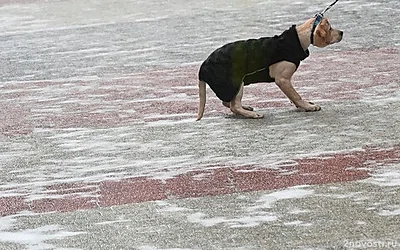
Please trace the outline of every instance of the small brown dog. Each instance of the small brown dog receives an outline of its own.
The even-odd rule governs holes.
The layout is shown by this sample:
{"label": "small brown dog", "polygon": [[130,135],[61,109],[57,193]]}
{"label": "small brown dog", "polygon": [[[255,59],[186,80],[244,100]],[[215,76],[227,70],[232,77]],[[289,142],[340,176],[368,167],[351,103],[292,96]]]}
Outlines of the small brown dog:
{"label": "small brown dog", "polygon": [[233,113],[250,118],[262,118],[264,115],[256,113],[251,107],[242,106],[243,89],[245,85],[261,82],[275,82],[287,97],[299,108],[305,111],[318,111],[322,108],[308,101],[304,101],[294,88],[291,82],[291,78],[301,62],[309,55],[308,47],[312,44],[317,47],[324,47],[338,42],[342,40],[343,32],[332,28],[328,20],[324,18],[319,22],[315,18],[311,18],[304,23],[298,26],[294,25],[279,36],[267,37],[256,39],[242,40],[227,44],[216,50],[204,61],[200,68],[199,75],[199,92],[200,102],[198,112],[197,121],[202,118],[204,111],[206,99],[206,82],[222,102],[224,106],[228,107]]}

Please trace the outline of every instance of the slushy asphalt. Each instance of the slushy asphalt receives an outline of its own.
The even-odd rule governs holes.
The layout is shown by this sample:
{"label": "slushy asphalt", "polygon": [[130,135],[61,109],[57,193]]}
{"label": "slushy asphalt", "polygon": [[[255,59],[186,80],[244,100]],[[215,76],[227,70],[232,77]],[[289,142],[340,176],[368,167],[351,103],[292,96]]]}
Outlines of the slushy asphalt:
{"label": "slushy asphalt", "polygon": [[246,87],[244,101],[265,115],[264,119],[248,120],[231,115],[208,89],[205,117],[199,122],[195,122],[198,102],[196,76],[201,61],[216,47],[230,40],[275,34],[323,9],[328,3],[321,0],[310,6],[301,1],[259,1],[237,2],[226,5],[226,1],[169,1],[165,2],[123,1],[0,1],[0,38],[2,45],[0,78],[0,249],[238,249],[400,249],[400,41],[398,1],[340,1],[329,13],[333,26],[345,30],[344,41],[327,49],[311,49],[311,56],[302,63],[294,78],[296,87],[303,97],[322,106],[321,112],[307,113],[297,111],[274,84],[259,84]]}

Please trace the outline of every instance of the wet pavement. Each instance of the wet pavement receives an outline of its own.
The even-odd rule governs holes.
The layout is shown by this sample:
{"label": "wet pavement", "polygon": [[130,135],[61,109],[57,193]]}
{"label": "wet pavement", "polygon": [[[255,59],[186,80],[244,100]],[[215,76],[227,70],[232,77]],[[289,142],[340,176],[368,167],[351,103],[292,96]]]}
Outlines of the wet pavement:
{"label": "wet pavement", "polygon": [[278,34],[294,23],[299,23],[325,8],[329,3],[319,0],[311,6],[303,1],[252,1],[228,3],[224,1],[86,1],[0,1],[0,39],[3,46],[0,59],[0,249],[328,249],[400,249],[400,57],[399,2],[395,0],[377,1],[339,1],[327,14],[333,26],[345,31],[343,42],[325,49],[311,48],[311,56],[301,64],[294,77],[295,85],[303,97],[322,106],[322,111],[314,113],[298,112],[274,84],[257,84],[245,88],[244,101],[266,116],[260,120],[239,119],[223,107],[209,89],[205,117],[199,122],[195,122],[198,102],[197,73],[200,63],[216,47],[233,40]]}

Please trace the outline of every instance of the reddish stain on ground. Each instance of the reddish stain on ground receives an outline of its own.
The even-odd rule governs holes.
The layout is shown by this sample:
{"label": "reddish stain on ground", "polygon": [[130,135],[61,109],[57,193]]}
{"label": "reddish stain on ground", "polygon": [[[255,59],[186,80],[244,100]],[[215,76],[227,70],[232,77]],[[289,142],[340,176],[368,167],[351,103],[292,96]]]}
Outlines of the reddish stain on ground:
{"label": "reddish stain on ground", "polygon": [[47,187],[48,195],[60,195],[60,198],[47,198],[30,201],[26,200],[27,196],[0,197],[0,216],[10,215],[25,210],[41,213],[46,212],[64,212],[110,206],[176,198],[202,197],[263,190],[270,190],[299,185],[313,185],[361,180],[370,177],[369,170],[380,164],[400,163],[400,146],[388,149],[367,148],[363,151],[320,156],[313,158],[296,159],[296,164],[275,169],[262,168],[253,166],[237,167],[223,166],[205,170],[193,171],[165,180],[159,180],[143,177],[131,178],[115,181],[105,181],[98,183],[72,183],[55,185]]}

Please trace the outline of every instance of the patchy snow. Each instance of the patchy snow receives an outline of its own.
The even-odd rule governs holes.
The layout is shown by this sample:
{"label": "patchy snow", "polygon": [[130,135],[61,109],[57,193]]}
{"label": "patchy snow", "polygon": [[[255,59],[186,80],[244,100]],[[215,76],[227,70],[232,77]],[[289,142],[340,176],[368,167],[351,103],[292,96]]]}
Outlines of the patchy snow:
{"label": "patchy snow", "polygon": [[94,224],[99,225],[109,225],[123,223],[127,223],[131,222],[131,220],[127,220],[121,219],[120,220],[106,221],[98,222]]}
{"label": "patchy snow", "polygon": [[381,209],[378,213],[379,215],[384,216],[399,216],[400,214],[400,206],[395,206],[391,207],[391,209],[385,208],[387,209]]}
{"label": "patchy snow", "polygon": [[194,223],[199,224],[205,227],[209,227],[216,226],[220,224],[223,224],[229,227],[235,228],[244,227],[254,227],[266,222],[277,221],[278,217],[274,215],[270,215],[266,214],[262,215],[254,215],[238,217],[231,218],[223,217],[209,217],[205,214],[201,212],[197,212],[192,214],[188,215],[187,220],[190,223]]}
{"label": "patchy snow", "polygon": [[314,225],[311,223],[304,223],[304,222],[299,220],[295,220],[295,221],[286,222],[282,223],[286,226],[304,226],[306,227]]}
{"label": "patchy snow", "polygon": [[141,250],[193,250],[195,249],[189,248],[159,248],[155,246],[146,245],[144,246],[137,246],[136,249]]}
{"label": "patchy snow", "polygon": [[[195,223],[206,227],[210,227],[220,225],[224,225],[232,228],[255,227],[265,223],[277,221],[280,217],[282,215],[271,210],[275,204],[281,200],[300,199],[308,197],[314,194],[313,190],[308,189],[308,186],[296,186],[290,188],[263,195],[253,202],[249,201],[249,206],[244,207],[233,214],[219,214],[219,216],[213,216],[200,212],[195,212],[187,214],[187,221],[190,223]],[[292,214],[299,214],[309,212],[305,210],[298,210],[294,209]],[[305,223],[301,223],[302,226],[308,226],[309,224]],[[240,195],[236,199],[244,199]],[[250,205],[255,202],[258,205]],[[293,222],[288,222],[290,226]]]}
{"label": "patchy snow", "polygon": [[295,186],[282,190],[278,191],[268,194],[262,195],[256,202],[258,205],[253,206],[248,208],[249,211],[255,211],[268,209],[272,208],[274,204],[275,204],[281,200],[295,199],[299,199],[308,197],[314,194],[314,190],[308,188],[310,187],[306,186]]}
{"label": "patchy snow", "polygon": [[311,210],[299,209],[295,208],[297,209],[293,209],[288,212],[290,214],[298,215],[301,214],[309,213],[313,212]]}
{"label": "patchy snow", "polygon": [[189,209],[184,207],[180,207],[170,203],[166,201],[156,201],[155,204],[160,207],[158,210],[161,213],[167,212],[171,213],[176,212],[181,212],[191,210]]}
{"label": "patchy snow", "polygon": [[[140,1],[134,0],[68,1],[7,0],[0,3],[0,24],[2,47],[0,54],[0,143],[0,207],[2,213],[16,213],[20,210],[29,209],[33,203],[53,198],[59,201],[71,197],[84,198],[85,205],[98,200],[100,184],[109,181],[143,177],[165,181],[190,172],[218,168],[243,168],[240,173],[251,173],[254,169],[277,170],[285,177],[296,176],[301,170],[286,170],[299,164],[296,160],[311,157],[322,160],[327,155],[332,158],[339,154],[362,151],[369,145],[386,148],[397,146],[400,140],[399,123],[399,58],[400,32],[391,32],[389,23],[398,23],[399,15],[388,15],[388,11],[398,6],[398,0],[388,0],[383,4],[366,1],[344,1],[331,11],[334,26],[346,31],[343,41],[323,50],[310,47],[311,55],[300,66],[294,77],[296,88],[303,97],[322,105],[321,112],[311,113],[294,112],[294,107],[274,84],[262,84],[246,87],[244,101],[265,115],[265,119],[255,120],[238,119],[228,111],[208,88],[205,118],[195,123],[198,101],[197,73],[201,62],[216,48],[230,41],[278,34],[293,24],[313,15],[327,1],[317,0],[312,6],[302,1],[264,1],[260,0],[227,2],[220,0],[184,1]],[[282,214],[270,212],[280,203],[314,196],[314,190],[308,186],[297,186],[262,195],[231,215],[219,211],[214,214],[166,202],[157,203],[158,215],[178,213],[184,220],[204,226],[253,227],[278,220]],[[64,226],[55,224],[29,228],[18,228],[18,217],[4,216],[0,218],[0,242],[22,244],[27,249],[55,249],[50,242],[81,234],[86,232],[71,232]],[[365,167],[372,176],[363,182],[385,188],[398,189],[400,185],[399,157],[393,149],[390,161],[377,162],[373,151]],[[398,216],[399,207],[385,207],[381,204],[367,204],[368,208],[384,216]],[[367,202],[359,193],[349,194],[332,194],[333,198]],[[354,18],[354,10],[366,20],[362,29],[347,20]],[[104,225],[129,223],[124,217],[98,223]],[[308,226],[301,219],[284,222],[286,226]],[[287,213],[299,217],[311,211],[294,208]],[[208,175],[199,173],[193,181],[207,180]],[[150,244],[138,249],[160,249]],[[343,161],[352,169],[356,161]],[[22,205],[12,210],[8,204]],[[390,39],[380,39],[390,32]],[[73,189],[75,183],[85,183]]]}
{"label": "patchy snow", "polygon": [[400,187],[400,164],[391,164],[393,165],[386,164],[386,165],[374,170],[371,174],[371,178],[362,181],[362,182],[371,183],[375,185],[376,185],[384,187]]}
{"label": "patchy snow", "polygon": [[15,217],[11,216],[8,216],[4,217],[0,217],[0,232],[3,231],[4,231],[11,228],[15,221],[16,221]]}
{"label": "patchy snow", "polygon": [[[54,249],[58,247],[48,242],[55,240],[59,240],[78,235],[86,233],[84,232],[73,232],[66,230],[62,227],[58,225],[49,225],[26,229],[19,229],[15,226],[18,223],[17,216],[8,216],[4,217],[0,217],[0,243],[10,243],[19,244],[25,247],[26,250],[31,250]],[[68,249],[67,247],[62,249]]]}

